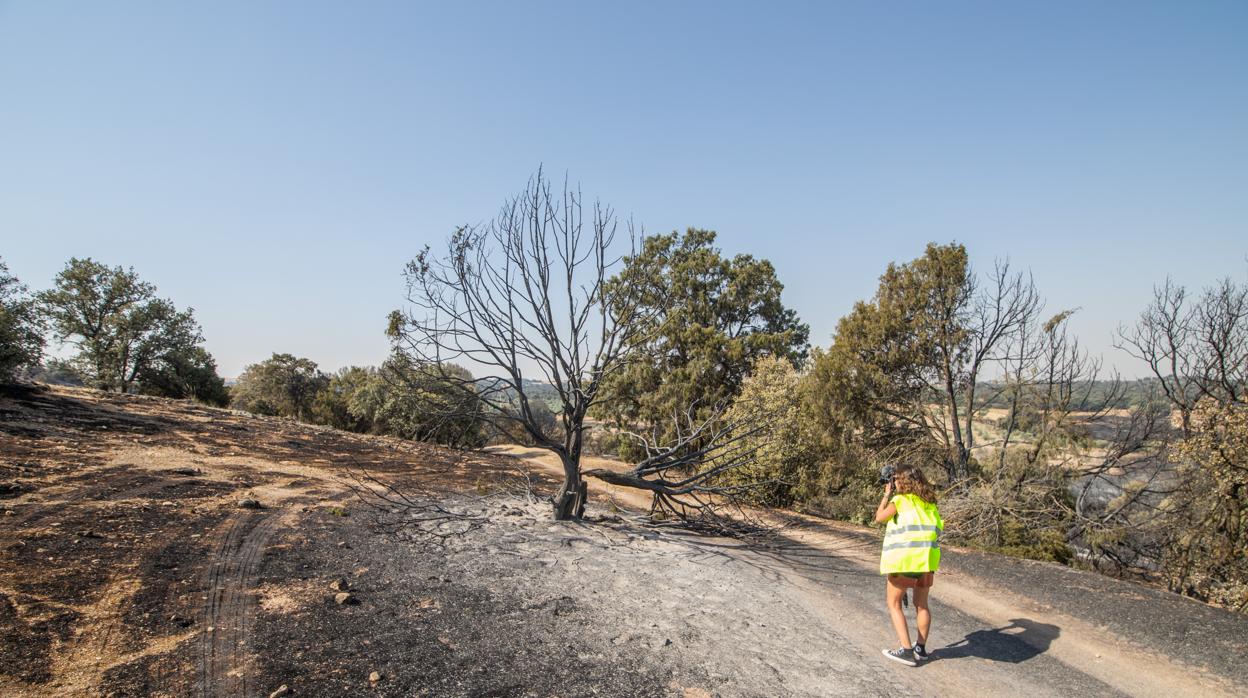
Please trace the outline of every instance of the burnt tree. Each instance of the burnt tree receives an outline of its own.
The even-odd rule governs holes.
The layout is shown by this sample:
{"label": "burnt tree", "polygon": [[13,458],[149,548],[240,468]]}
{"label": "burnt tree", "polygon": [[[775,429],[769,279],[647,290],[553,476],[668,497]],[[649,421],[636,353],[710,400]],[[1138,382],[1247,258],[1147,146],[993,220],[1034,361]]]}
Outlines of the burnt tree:
{"label": "burnt tree", "polygon": [[[430,413],[447,420],[474,419],[489,433],[513,438],[519,431],[529,443],[557,454],[563,466],[564,481],[551,500],[556,520],[580,519],[585,509],[586,489],[581,463],[590,408],[610,402],[609,379],[634,361],[648,360],[642,351],[667,305],[611,273],[626,259],[615,251],[619,222],[610,208],[597,202],[584,207],[581,193],[565,186],[555,190],[540,170],[520,195],[506,202],[496,217],[485,225],[460,227],[450,238],[444,255],[435,255],[426,247],[405,269],[410,310],[392,312],[388,332],[395,350],[424,387],[412,393],[458,396],[429,403]],[[766,431],[766,415],[754,415],[744,424],[723,420],[725,405],[717,403],[709,416],[695,421],[696,403],[671,415],[677,426],[663,442],[638,437],[645,447],[645,459],[626,474],[590,471],[602,480],[655,493],[655,511],[700,524],[720,520],[715,511],[741,488],[725,486],[721,474],[753,462],[758,446],[746,446],[744,441]],[[473,380],[460,366],[483,368],[490,376]],[[627,254],[636,254],[637,236],[629,224]],[[557,417],[552,429],[548,406]]]}

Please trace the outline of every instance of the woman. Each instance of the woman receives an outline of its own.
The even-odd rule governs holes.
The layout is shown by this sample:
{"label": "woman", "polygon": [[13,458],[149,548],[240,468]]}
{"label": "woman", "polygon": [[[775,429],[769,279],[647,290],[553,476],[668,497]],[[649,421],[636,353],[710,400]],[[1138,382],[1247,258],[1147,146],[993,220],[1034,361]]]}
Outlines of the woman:
{"label": "woman", "polygon": [[[919,660],[928,659],[926,645],[931,621],[927,598],[941,559],[938,537],[944,525],[936,505],[936,494],[919,468],[906,464],[897,465],[893,476],[886,485],[884,495],[874,516],[877,523],[887,522],[881,555],[880,572],[887,578],[887,602],[892,623],[900,644],[897,649],[882,651],[887,658],[916,667]],[[914,590],[913,599],[916,610],[917,638],[912,647],[902,606],[907,588]]]}

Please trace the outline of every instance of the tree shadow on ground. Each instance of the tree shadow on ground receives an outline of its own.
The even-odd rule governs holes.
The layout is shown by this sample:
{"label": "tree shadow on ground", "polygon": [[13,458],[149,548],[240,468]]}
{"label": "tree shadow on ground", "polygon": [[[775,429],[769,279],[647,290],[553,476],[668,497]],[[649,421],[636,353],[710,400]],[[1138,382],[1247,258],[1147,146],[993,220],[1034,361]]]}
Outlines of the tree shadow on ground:
{"label": "tree shadow on ground", "polygon": [[932,659],[954,659],[972,657],[1017,664],[1031,659],[1047,651],[1052,641],[1058,637],[1061,631],[1058,626],[1021,618],[1011,619],[1010,624],[1002,627],[971,632],[962,639],[945,647],[930,651]]}

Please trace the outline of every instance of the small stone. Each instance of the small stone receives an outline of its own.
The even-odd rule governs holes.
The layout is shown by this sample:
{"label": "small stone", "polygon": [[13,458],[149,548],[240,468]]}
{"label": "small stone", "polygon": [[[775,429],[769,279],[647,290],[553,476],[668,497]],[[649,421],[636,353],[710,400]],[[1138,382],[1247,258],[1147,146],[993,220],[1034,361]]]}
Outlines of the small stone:
{"label": "small stone", "polygon": [[279,698],[290,695],[290,688],[284,684],[269,694],[269,698]]}
{"label": "small stone", "polygon": [[372,683],[377,683],[383,679],[383,675],[377,671],[372,671],[369,676],[369,681]]}
{"label": "small stone", "polygon": [[260,509],[262,506],[259,501],[253,498],[244,498],[238,501],[238,507],[246,509]]}
{"label": "small stone", "polygon": [[335,603],[341,605],[349,605],[358,603],[358,599],[353,594],[346,592],[340,592],[334,596]]}
{"label": "small stone", "polygon": [[333,590],[341,592],[348,591],[351,587],[351,586],[348,580],[344,578],[338,578],[333,580],[330,585]]}

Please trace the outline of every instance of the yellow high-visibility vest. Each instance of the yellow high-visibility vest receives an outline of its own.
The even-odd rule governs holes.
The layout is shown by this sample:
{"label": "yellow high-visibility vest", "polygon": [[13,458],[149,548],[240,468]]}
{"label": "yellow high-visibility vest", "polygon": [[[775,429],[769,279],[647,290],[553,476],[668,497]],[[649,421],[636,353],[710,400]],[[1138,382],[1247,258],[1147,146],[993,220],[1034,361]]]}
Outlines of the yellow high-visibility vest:
{"label": "yellow high-visibility vest", "polygon": [[881,555],[880,574],[933,572],[938,569],[940,560],[939,535],[943,528],[943,521],[936,506],[913,494],[902,494],[893,497],[890,502],[896,506],[897,514],[887,522]]}

